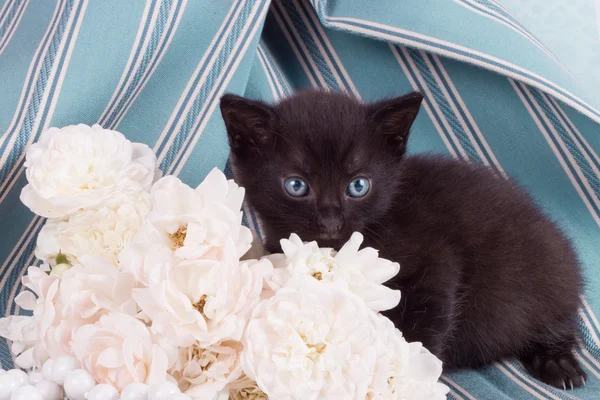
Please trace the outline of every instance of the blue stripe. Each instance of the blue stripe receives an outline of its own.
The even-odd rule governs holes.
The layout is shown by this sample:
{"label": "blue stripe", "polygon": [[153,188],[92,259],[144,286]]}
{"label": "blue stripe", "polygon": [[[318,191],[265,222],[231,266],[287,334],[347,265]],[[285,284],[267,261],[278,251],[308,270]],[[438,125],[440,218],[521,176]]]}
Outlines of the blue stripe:
{"label": "blue stripe", "polygon": [[[287,11],[293,25],[289,28],[297,32],[308,50],[307,58],[311,57],[319,72],[323,77],[327,83],[327,87],[339,90],[341,89],[337,81],[331,72],[323,56],[298,11],[290,0],[285,0],[280,8],[282,13]],[[298,47],[301,52],[301,48],[298,44]]]}
{"label": "blue stripe", "polygon": [[292,90],[289,85],[287,81],[281,71],[277,63],[270,53],[267,47],[263,45],[263,53],[265,56],[267,62],[272,68],[275,74],[274,79],[283,87],[284,95],[288,96],[292,94]]}
{"label": "blue stripe", "polygon": [[[138,46],[135,51],[133,59],[131,64],[134,66],[139,58],[145,39],[150,28],[150,22],[152,18],[156,4],[156,0],[152,0],[152,2],[148,12],[148,16],[139,41]],[[121,94],[125,88],[133,70],[129,69],[127,72],[122,84],[113,100],[110,102],[109,110],[115,110],[115,102],[120,98]],[[104,120],[100,121],[100,125],[105,126],[109,126],[112,122],[110,118],[107,122],[105,117]],[[163,5],[161,3],[161,10]],[[141,65],[140,69],[144,67]]]}
{"label": "blue stripe", "polygon": [[[12,165],[24,151],[31,135],[33,134],[35,139],[39,136],[40,128],[43,127],[53,98],[55,94],[56,85],[58,84],[59,76],[65,61],[67,50],[72,39],[75,30],[76,22],[80,16],[83,2],[79,3],[75,10],[75,15],[74,22],[71,26],[71,30],[67,34],[66,43],[63,49],[65,49],[58,62],[57,72],[49,90],[48,100],[42,114],[39,125],[38,132],[32,132],[32,127],[35,121],[39,111],[39,104],[46,88],[48,77],[55,61],[56,52],[61,42],[62,37],[72,11],[73,1],[70,1],[58,27],[57,31],[51,42],[51,46],[44,60],[44,64],[36,85],[35,93],[28,108],[28,112],[13,147],[10,150],[8,161],[0,171],[0,182],[11,182],[20,172],[20,168],[24,162],[22,159],[17,165]],[[0,192],[0,197],[4,196],[10,185],[5,185]]]}
{"label": "blue stripe", "polygon": [[[435,120],[442,131],[444,136],[454,152],[458,155],[460,155],[461,151],[454,142],[454,141],[446,129],[441,119],[442,118],[434,109],[428,96],[425,96],[424,100],[429,106],[432,112],[431,118]],[[408,70],[411,77],[417,87],[418,91],[422,93],[426,93],[425,88],[421,84],[416,74],[416,73],[410,65],[407,59],[401,50],[400,46],[395,46],[397,52],[399,56],[402,60]]]}
{"label": "blue stripe", "polygon": [[[387,35],[394,36],[401,40],[407,40],[417,42],[435,48],[440,49],[458,55],[470,58],[492,66],[506,70],[516,75],[533,81],[544,87],[552,89],[574,102],[595,116],[600,118],[600,112],[585,104],[580,100],[567,92],[563,89],[551,83],[546,83],[531,74],[529,71],[523,72],[517,70],[511,66],[499,63],[488,57],[482,56],[463,50],[430,40],[417,37],[409,33],[400,33],[384,28],[375,28],[364,23],[352,21],[344,21],[343,24],[351,25],[376,32],[384,33]],[[371,36],[356,32],[359,34],[367,37]]]}
{"label": "blue stripe", "polygon": [[[172,170],[176,169],[181,162],[183,157],[177,157],[178,154],[185,154],[192,141],[186,139],[196,133],[191,130],[197,119],[201,121],[205,119],[210,108],[208,105],[200,115],[203,104],[212,104],[219,95],[224,84],[224,79],[217,80],[221,74],[225,76],[232,70],[234,62],[230,62],[224,71],[220,70],[227,61],[221,63],[217,63],[215,68],[212,69],[206,81],[205,85],[203,85],[188,114],[181,129],[174,140],[161,164],[161,168],[166,172],[169,168]],[[252,20],[247,21],[253,7],[247,7],[241,14],[235,25],[231,35],[227,39],[224,48],[229,56],[224,57],[225,61],[231,58],[233,61],[242,55],[243,46],[239,46],[234,54],[230,54],[231,50],[244,27],[249,24],[251,26],[262,23],[261,17],[261,12],[257,12]],[[250,38],[251,29],[249,29],[244,37],[248,41]],[[262,4],[261,9],[270,2],[263,0],[258,3]],[[207,98],[215,85],[216,89],[211,97]]]}
{"label": "blue stripe", "polygon": [[[163,142],[159,144],[156,153],[160,155],[164,150],[169,138],[173,135],[175,135],[174,129],[177,121],[181,120],[184,109],[191,100],[192,95],[199,83],[200,79],[207,67],[207,64],[214,55],[221,40],[218,40],[206,51],[205,62],[201,67],[196,76],[185,98],[177,112],[174,121],[175,121],[169,129]],[[241,4],[241,2],[236,2],[234,8],[226,22],[224,31],[228,30],[229,26],[234,22],[234,16]],[[161,165],[161,169],[165,171],[164,162]],[[227,45],[223,48],[227,49]]]}
{"label": "blue stripe", "polygon": [[[178,0],[172,21],[167,30],[167,32],[156,55],[152,58],[150,65],[143,74],[140,83],[135,86],[132,94],[128,94],[127,99],[117,112],[117,114],[114,118],[116,122],[121,118],[128,108],[138,95],[142,88],[168,47],[170,39],[174,33],[175,27],[178,18],[183,9],[182,6],[184,1]],[[161,32],[166,21],[162,21],[163,14],[159,14],[160,26]],[[149,59],[152,56],[147,54]]]}
{"label": "blue stripe", "polygon": [[[14,6],[10,11],[10,15],[8,15],[5,21],[0,28],[0,54],[2,51],[4,46],[6,46],[12,35],[15,30],[16,30],[19,23],[19,20],[25,11],[28,4],[26,4],[26,0],[21,1],[17,0]],[[0,15],[0,19],[2,18]]]}

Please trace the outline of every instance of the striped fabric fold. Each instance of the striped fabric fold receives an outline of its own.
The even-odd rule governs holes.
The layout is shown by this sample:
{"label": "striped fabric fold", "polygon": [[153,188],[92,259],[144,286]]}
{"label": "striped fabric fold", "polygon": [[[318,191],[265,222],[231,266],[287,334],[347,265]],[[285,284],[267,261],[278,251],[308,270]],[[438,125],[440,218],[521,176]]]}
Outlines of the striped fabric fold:
{"label": "striped fabric fold", "polygon": [[[0,227],[0,315],[21,313],[13,298],[24,289],[19,280],[28,266],[34,264],[35,239],[45,220],[33,216],[17,199],[24,184],[24,153],[46,127],[78,123],[97,124],[122,131],[128,138],[148,144],[156,151],[162,171],[195,186],[216,165],[232,177],[225,129],[217,107],[220,96],[226,91],[274,102],[306,87],[344,91],[366,102],[415,90],[424,94],[423,110],[415,122],[409,145],[410,152],[434,152],[488,166],[500,176],[516,178],[573,240],[585,272],[586,286],[578,321],[579,340],[575,355],[589,376],[586,387],[566,392],[548,386],[532,378],[516,360],[504,360],[477,371],[447,371],[443,378],[451,399],[600,399],[600,172],[600,92],[577,80],[556,53],[508,12],[500,0],[469,0],[437,1],[379,0],[376,5],[340,0],[225,0],[221,1],[149,0],[135,2],[72,0],[37,3],[26,0],[6,0],[0,4]],[[254,211],[244,204],[244,222],[254,231],[260,249],[261,225]],[[5,370],[14,364],[8,343],[0,340],[0,360]]]}

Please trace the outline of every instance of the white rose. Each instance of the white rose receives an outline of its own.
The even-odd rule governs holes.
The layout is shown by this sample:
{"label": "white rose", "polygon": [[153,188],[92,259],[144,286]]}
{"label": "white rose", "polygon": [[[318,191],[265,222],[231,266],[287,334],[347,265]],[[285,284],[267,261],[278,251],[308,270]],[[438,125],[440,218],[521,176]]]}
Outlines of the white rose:
{"label": "white rose", "polygon": [[173,176],[168,176],[157,181],[152,188],[152,210],[131,244],[125,248],[119,258],[121,268],[131,271],[142,284],[149,285],[149,276],[157,277],[166,263],[176,264],[183,260],[207,259],[214,260],[223,260],[225,256],[223,248],[231,240],[234,244],[233,254],[239,259],[251,247],[252,237],[249,229],[241,225],[242,217],[241,207],[245,190],[239,187],[232,181],[228,181],[219,169],[214,169],[196,189],[189,187]]}
{"label": "white rose", "polygon": [[252,309],[260,300],[264,280],[272,271],[272,266],[268,260],[258,261],[254,260],[239,262],[235,254],[235,249],[232,244],[224,247],[225,261],[203,260],[186,260],[164,269],[160,278],[148,288],[134,289],[134,298],[144,313],[152,322],[153,332],[163,335],[182,348],[198,343],[202,347],[207,347],[225,340],[240,341]]}
{"label": "white rose", "polygon": [[141,192],[130,196],[116,195],[106,200],[100,207],[75,211],[67,221],[55,220],[48,220],[38,236],[36,251],[36,257],[45,261],[52,262],[60,251],[72,263],[77,262],[82,255],[91,255],[102,256],[116,265],[118,255],[125,246],[132,241],[150,210],[150,197],[148,193]]}
{"label": "white rose", "polygon": [[367,400],[402,400],[406,399],[443,400],[450,389],[438,381],[442,373],[442,362],[417,342],[407,343],[400,332],[388,318],[378,314],[377,321],[379,336],[377,351],[377,361],[373,380],[370,385]]}
{"label": "white rose", "polygon": [[281,239],[281,244],[284,254],[276,254],[265,257],[272,262],[275,267],[273,277],[268,283],[275,290],[285,285],[289,279],[299,276],[311,276],[316,280],[324,282],[334,282],[348,288],[354,293],[364,299],[368,307],[375,311],[384,311],[397,306],[400,300],[400,291],[391,289],[382,284],[396,275],[400,268],[399,264],[379,257],[377,251],[372,248],[359,249],[364,237],[359,233],[354,233],[346,244],[337,252],[330,248],[319,248],[316,242],[303,243],[297,235],[292,234],[289,240]]}
{"label": "white rose", "polygon": [[241,374],[241,367],[239,361],[239,355],[242,349],[241,342],[227,341],[205,348],[195,345],[185,348],[181,348],[178,359],[168,372],[178,380],[180,390],[192,398],[213,398],[231,382],[237,379]]}
{"label": "white rose", "polygon": [[152,150],[145,144],[129,142],[120,132],[104,129],[99,126],[73,125],[59,129],[51,128],[43,132],[38,142],[34,143],[27,151],[25,164],[28,183],[21,192],[21,201],[35,213],[46,218],[63,218],[78,210],[92,207],[100,204],[116,193],[124,193],[148,191],[154,179],[156,168],[156,157]]}
{"label": "white rose", "polygon": [[347,289],[330,283],[320,283],[309,277],[298,277],[289,282],[287,286],[277,291],[273,297],[264,301],[256,307],[247,328],[241,360],[244,372],[251,379],[272,399],[365,399],[369,385],[372,380],[376,359],[377,333],[374,312],[366,307],[362,300]]}
{"label": "white rose", "polygon": [[72,349],[75,356],[81,363],[81,367],[93,375],[97,382],[111,384],[120,391],[127,385],[134,382],[141,382],[150,385],[163,382],[168,378],[166,372],[169,367],[169,360],[167,354],[159,344],[155,343],[153,337],[143,322],[129,315],[115,312],[101,317],[98,322],[80,327],[75,333],[73,337]]}
{"label": "white rose", "polygon": [[244,375],[242,375],[239,379],[233,382],[228,386],[227,390],[228,400],[268,400],[268,396],[259,388],[255,381],[251,379]]}

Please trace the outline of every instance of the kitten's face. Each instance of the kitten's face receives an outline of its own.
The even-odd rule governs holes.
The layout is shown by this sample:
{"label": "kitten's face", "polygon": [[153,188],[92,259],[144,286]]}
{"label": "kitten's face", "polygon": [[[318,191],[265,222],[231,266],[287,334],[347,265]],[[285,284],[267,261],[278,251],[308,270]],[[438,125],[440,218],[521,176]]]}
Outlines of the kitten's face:
{"label": "kitten's face", "polygon": [[342,94],[315,92],[305,92],[272,106],[228,95],[222,99],[221,108],[227,126],[236,178],[239,184],[245,187],[248,200],[259,215],[266,234],[266,246],[269,251],[279,251],[279,240],[295,232],[305,241],[315,240],[322,246],[339,248],[354,231],[365,232],[388,211],[401,184],[397,166],[404,153],[408,130],[417,112],[422,96],[415,94],[371,105],[365,105]]}

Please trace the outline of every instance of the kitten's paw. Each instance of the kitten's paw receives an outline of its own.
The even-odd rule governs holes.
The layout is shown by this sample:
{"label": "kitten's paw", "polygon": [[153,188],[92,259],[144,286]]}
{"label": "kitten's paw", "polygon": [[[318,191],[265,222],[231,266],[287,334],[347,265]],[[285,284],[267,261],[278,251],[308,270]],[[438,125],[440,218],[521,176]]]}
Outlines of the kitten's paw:
{"label": "kitten's paw", "polygon": [[540,349],[535,352],[521,359],[526,369],[536,378],[545,383],[560,389],[571,390],[580,386],[585,385],[587,376],[580,366],[570,350],[558,351],[555,349]]}

